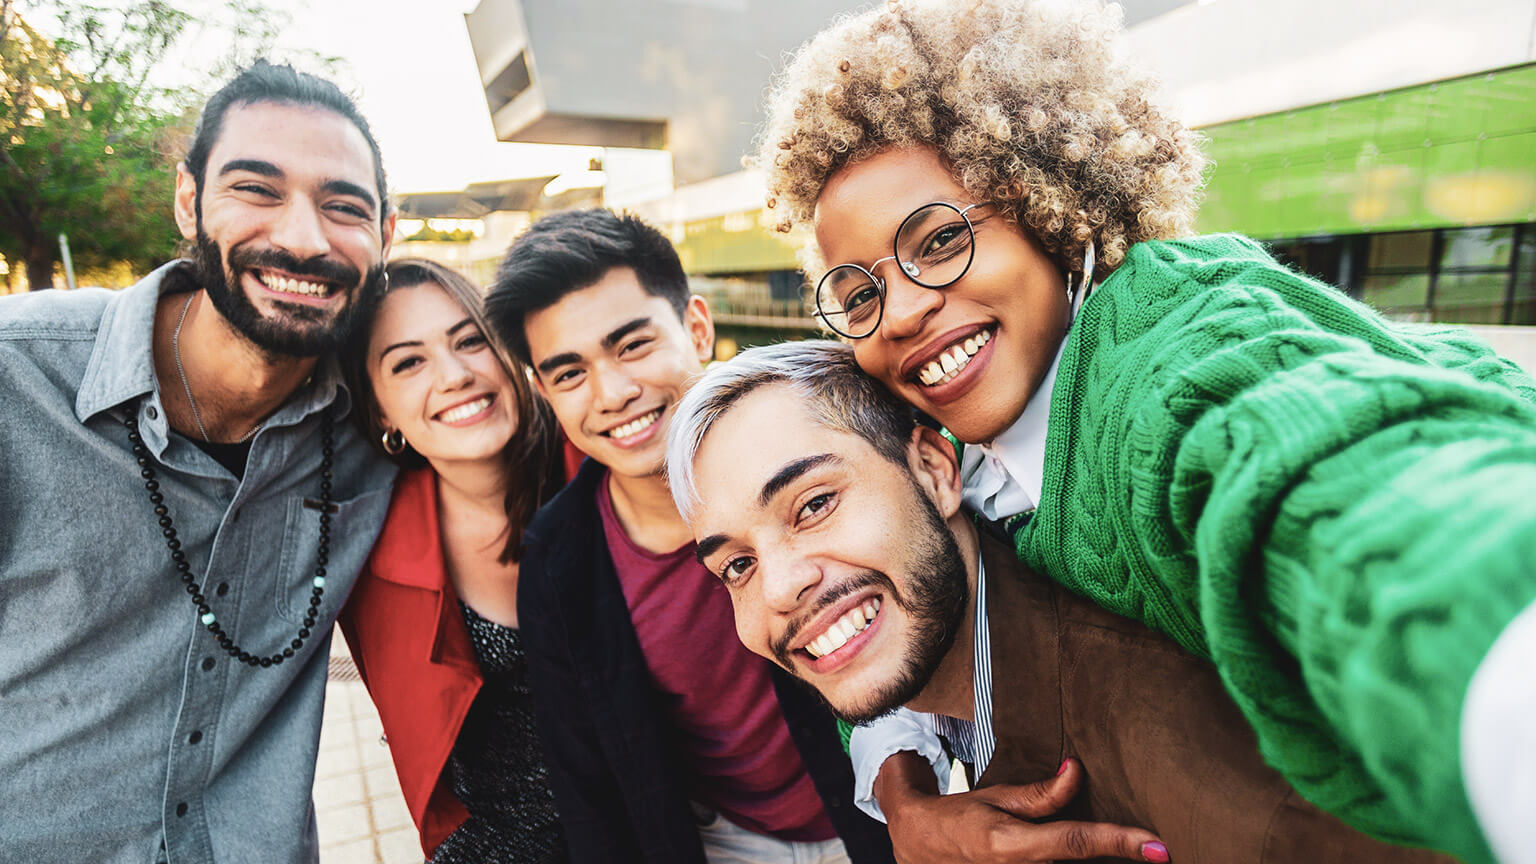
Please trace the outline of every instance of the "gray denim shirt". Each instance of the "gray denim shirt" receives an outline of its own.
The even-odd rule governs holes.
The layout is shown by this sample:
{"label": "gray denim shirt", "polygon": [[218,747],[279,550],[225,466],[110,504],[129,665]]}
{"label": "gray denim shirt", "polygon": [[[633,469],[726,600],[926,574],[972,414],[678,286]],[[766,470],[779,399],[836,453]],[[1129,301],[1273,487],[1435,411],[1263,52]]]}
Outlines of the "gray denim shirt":
{"label": "gray denim shirt", "polygon": [[[318,859],[312,790],[332,622],[376,538],[388,505],[393,468],[367,448],[346,418],[350,400],[332,361],[326,361],[254,437],[243,480],[168,427],[160,393],[150,357],[154,312],[164,278],[173,263],[124,291],[43,292],[0,298],[0,629],[0,862],[312,862]],[[123,417],[135,415],[180,539],[217,618],[240,646],[265,656],[288,646],[303,622],[317,562],[322,413],[329,407],[335,419],[334,504],[323,618],[296,657],[278,666],[257,669],[234,662],[207,633],[175,570],[127,438]]]}

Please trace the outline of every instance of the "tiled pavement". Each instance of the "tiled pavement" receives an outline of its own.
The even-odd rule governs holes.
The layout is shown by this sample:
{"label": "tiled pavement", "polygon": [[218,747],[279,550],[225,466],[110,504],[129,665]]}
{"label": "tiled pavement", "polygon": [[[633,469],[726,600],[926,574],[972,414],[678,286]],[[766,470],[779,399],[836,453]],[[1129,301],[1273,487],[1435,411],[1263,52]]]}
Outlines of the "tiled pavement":
{"label": "tiled pavement", "polygon": [[402,797],[375,709],[357,676],[339,631],[333,641],[330,680],[328,687],[314,790],[322,864],[421,864],[423,858],[416,831]]}

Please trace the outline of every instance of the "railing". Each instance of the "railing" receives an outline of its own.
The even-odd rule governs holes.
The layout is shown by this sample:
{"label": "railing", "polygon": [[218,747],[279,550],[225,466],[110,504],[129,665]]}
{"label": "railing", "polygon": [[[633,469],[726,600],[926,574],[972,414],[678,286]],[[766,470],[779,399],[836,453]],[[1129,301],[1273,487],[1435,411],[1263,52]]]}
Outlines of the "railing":
{"label": "railing", "polygon": [[781,300],[741,298],[727,298],[715,296],[708,298],[714,319],[718,323],[730,325],[784,329],[800,329],[815,332],[822,331],[821,323],[807,313],[804,304],[797,300]]}

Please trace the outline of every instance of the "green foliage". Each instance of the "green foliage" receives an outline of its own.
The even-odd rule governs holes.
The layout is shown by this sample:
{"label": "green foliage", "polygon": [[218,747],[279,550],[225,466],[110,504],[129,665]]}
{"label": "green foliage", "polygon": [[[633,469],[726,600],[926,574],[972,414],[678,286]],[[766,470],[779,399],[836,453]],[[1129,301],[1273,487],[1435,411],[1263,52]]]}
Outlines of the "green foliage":
{"label": "green foliage", "polygon": [[169,56],[186,33],[218,30],[226,49],[223,57],[209,62],[202,82],[218,82],[270,45],[283,21],[246,0],[231,0],[203,19],[161,0],[118,0],[110,5],[88,5],[57,0],[37,0],[27,6],[25,19],[14,0],[0,0],[0,253],[13,263],[24,262],[33,286],[46,287],[58,255],[57,235],[66,232],[77,268],[102,268],[125,262],[139,273],[173,255],[180,238],[172,217],[174,170],[205,94],[185,87],[169,88],[160,83]]}

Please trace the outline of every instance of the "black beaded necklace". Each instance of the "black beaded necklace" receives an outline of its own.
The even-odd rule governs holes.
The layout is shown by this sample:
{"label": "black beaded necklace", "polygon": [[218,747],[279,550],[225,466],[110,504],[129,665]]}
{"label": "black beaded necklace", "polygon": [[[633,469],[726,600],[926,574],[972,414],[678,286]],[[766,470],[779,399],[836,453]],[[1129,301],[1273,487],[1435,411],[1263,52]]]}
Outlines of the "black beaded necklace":
{"label": "black beaded necklace", "polygon": [[308,609],[296,637],[279,653],[260,657],[252,655],[236,644],[216,618],[191,571],[156,479],[152,461],[140,435],[136,417],[131,414],[124,419],[134,455],[177,572],[200,616],[200,621],[224,651],[239,661],[251,666],[270,667],[294,656],[311,633],[324,592],[328,551],[332,488],[333,424],[329,408],[322,417],[321,503],[319,521],[318,560]]}

